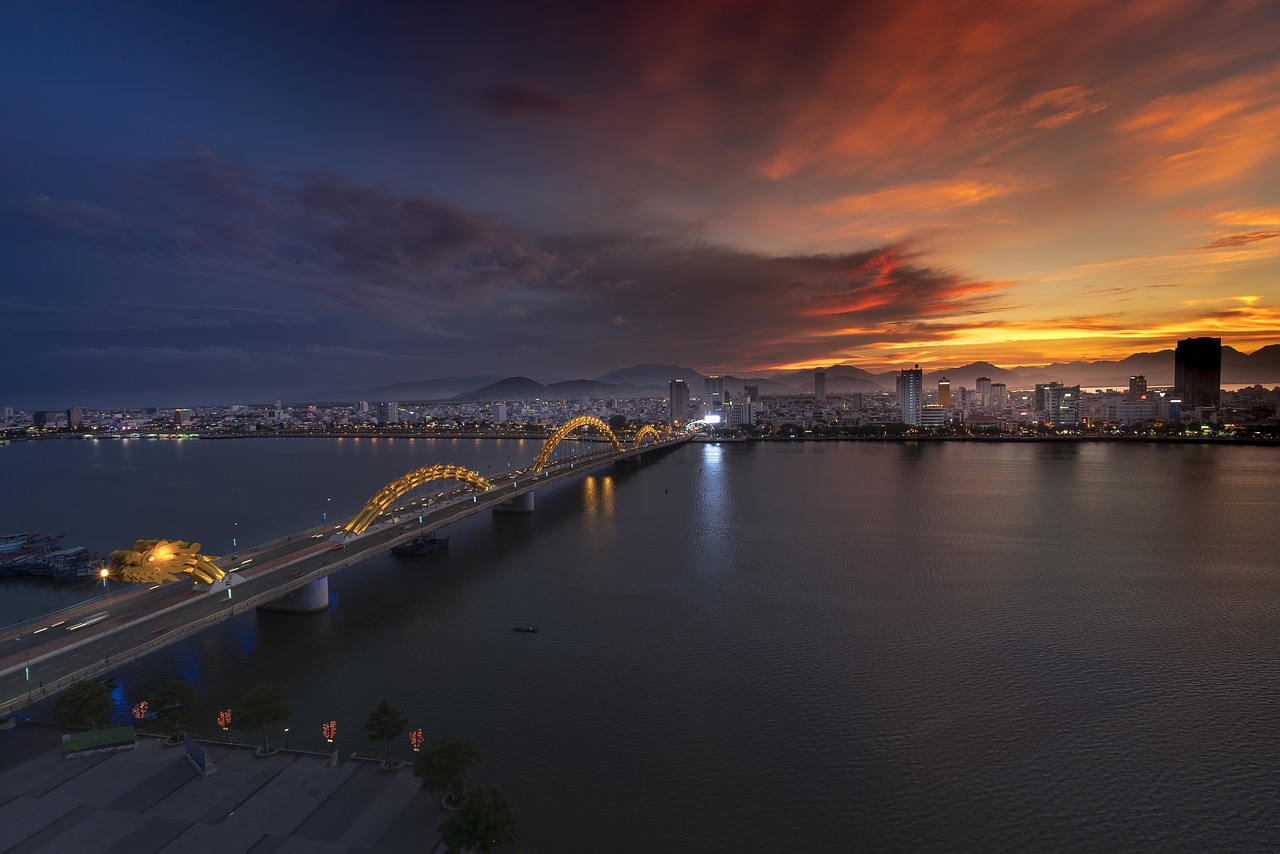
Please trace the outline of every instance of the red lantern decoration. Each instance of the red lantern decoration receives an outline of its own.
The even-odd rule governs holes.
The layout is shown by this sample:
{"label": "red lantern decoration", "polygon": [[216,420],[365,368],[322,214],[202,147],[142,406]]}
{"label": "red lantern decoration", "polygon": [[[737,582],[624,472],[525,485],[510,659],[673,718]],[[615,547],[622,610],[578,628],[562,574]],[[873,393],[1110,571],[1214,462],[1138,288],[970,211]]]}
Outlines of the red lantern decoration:
{"label": "red lantern decoration", "polygon": [[409,738],[414,752],[419,752],[424,740],[422,728],[413,729],[409,734]]}
{"label": "red lantern decoration", "polygon": [[149,707],[147,701],[142,701],[133,706],[132,712],[135,719],[141,720],[146,716]]}
{"label": "red lantern decoration", "polygon": [[322,724],[322,732],[327,742],[332,743],[333,740],[336,734],[336,721],[331,720]]}
{"label": "red lantern decoration", "polygon": [[229,730],[232,718],[232,713],[230,709],[226,709],[219,712],[217,720],[218,720],[218,725],[225,731]]}

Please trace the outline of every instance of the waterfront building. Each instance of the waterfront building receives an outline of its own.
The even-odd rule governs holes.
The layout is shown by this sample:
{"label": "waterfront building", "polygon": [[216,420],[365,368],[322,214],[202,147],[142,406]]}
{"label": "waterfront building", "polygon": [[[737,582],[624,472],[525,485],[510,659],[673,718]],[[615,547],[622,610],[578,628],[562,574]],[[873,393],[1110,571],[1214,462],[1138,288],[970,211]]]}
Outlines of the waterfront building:
{"label": "waterfront building", "polygon": [[937,428],[945,426],[948,416],[947,410],[943,407],[939,405],[923,405],[921,412],[920,426]]}
{"label": "waterfront building", "polygon": [[938,405],[945,409],[949,409],[951,405],[950,384],[949,380],[944,376],[939,380],[938,391]]}
{"label": "waterfront building", "polygon": [[826,398],[826,374],[825,370],[815,370],[814,375],[815,398],[816,402],[819,406],[825,404]]}
{"label": "waterfront building", "polygon": [[689,396],[689,388],[687,382],[681,379],[672,379],[669,384],[669,422],[673,427],[682,423],[688,418]]}
{"label": "waterfront building", "polygon": [[379,423],[386,424],[399,423],[399,406],[398,401],[389,401],[377,404],[377,418]]}
{"label": "waterfront building", "polygon": [[1221,338],[1201,337],[1179,340],[1175,352],[1175,393],[1179,395],[1185,408],[1199,407],[1217,408],[1220,402],[1221,370]]}
{"label": "waterfront building", "polygon": [[1129,386],[1126,400],[1129,402],[1136,402],[1141,400],[1147,395],[1147,384],[1145,375],[1134,375],[1129,377]]}
{"label": "waterfront building", "polygon": [[1080,386],[1065,387],[1060,383],[1046,384],[1044,391],[1044,409],[1046,419],[1049,423],[1059,425],[1076,424],[1080,422],[1081,398]]}
{"label": "waterfront building", "polygon": [[901,414],[900,421],[908,425],[919,426],[921,422],[924,396],[922,383],[923,373],[918,364],[914,368],[901,370],[896,382],[899,409]]}
{"label": "waterfront building", "polygon": [[1037,383],[1034,388],[1033,409],[1038,412],[1044,412],[1046,409],[1046,391],[1050,390],[1063,388],[1062,382],[1054,381],[1049,383]]}
{"label": "waterfront building", "polygon": [[84,419],[82,407],[72,407],[66,410],[67,422],[67,426],[74,429],[82,426]]}

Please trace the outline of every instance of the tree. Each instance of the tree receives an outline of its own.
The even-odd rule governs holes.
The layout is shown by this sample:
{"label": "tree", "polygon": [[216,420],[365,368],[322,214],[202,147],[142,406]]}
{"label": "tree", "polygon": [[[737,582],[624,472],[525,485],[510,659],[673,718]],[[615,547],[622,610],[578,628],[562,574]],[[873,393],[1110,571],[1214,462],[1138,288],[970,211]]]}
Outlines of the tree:
{"label": "tree", "polygon": [[628,420],[625,415],[615,414],[608,419],[607,423],[610,429],[616,433],[623,431],[628,427]]}
{"label": "tree", "polygon": [[179,735],[198,702],[196,689],[183,679],[172,679],[165,682],[155,693],[152,698],[152,704],[157,721],[173,724],[174,729],[173,734],[175,738]]}
{"label": "tree", "polygon": [[384,698],[371,712],[364,726],[365,730],[372,739],[385,741],[387,748],[388,761],[391,761],[390,741],[402,735],[408,724],[408,718],[401,709]]}
{"label": "tree", "polygon": [[290,715],[288,686],[259,683],[249,689],[239,703],[239,724],[246,730],[262,726],[264,739],[264,750],[270,750],[267,734],[267,726],[287,719]]}
{"label": "tree", "polygon": [[517,812],[513,804],[499,787],[482,785],[473,788],[459,811],[439,827],[448,854],[456,854],[469,848],[488,854],[498,846],[514,843]]}
{"label": "tree", "polygon": [[58,700],[54,707],[55,718],[61,723],[69,725],[87,725],[95,730],[98,726],[98,721],[107,715],[112,706],[111,689],[106,683],[83,680],[71,685]]}
{"label": "tree", "polygon": [[462,739],[446,734],[425,748],[419,755],[415,764],[414,775],[422,779],[420,791],[433,792],[448,791],[450,802],[455,806],[464,805],[466,798],[465,776],[469,769],[483,760],[484,755],[475,741]]}

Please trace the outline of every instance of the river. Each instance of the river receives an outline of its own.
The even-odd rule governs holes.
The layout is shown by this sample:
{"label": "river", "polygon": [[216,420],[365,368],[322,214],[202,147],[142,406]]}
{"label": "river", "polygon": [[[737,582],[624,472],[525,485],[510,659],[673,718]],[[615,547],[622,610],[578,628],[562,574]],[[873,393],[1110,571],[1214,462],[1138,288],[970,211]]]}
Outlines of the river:
{"label": "river", "polygon": [[[1280,790],[1280,454],[1274,448],[1127,444],[777,443],[689,446],[640,466],[609,468],[539,493],[534,515],[479,515],[449,529],[450,551],[413,559],[384,555],[331,577],[331,609],[313,616],[248,613],[121,670],[120,710],[177,674],[197,685],[207,726],[254,681],[285,682],[292,690],[291,742],[321,747],[321,722],[338,720],[338,749],[371,751],[361,724],[383,696],[404,709],[429,740],[446,732],[478,740],[487,756],[469,780],[502,785],[520,810],[519,849],[538,852],[1186,850],[1275,851],[1280,845],[1275,793]],[[149,537],[197,539],[212,554],[263,541],[353,513],[383,483],[421,464],[458,463],[483,472],[530,463],[540,441],[293,439],[217,441],[41,441],[0,446],[0,529],[66,533],[68,542],[106,551]],[[4,580],[0,624],[59,607],[97,588]]]}

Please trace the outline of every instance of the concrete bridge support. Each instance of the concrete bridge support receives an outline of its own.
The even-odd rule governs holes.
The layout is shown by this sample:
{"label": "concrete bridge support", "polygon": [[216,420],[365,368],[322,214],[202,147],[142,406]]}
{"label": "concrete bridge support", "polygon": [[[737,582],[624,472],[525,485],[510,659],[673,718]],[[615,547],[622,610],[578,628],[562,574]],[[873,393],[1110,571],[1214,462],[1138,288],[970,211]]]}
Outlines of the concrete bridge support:
{"label": "concrete bridge support", "polygon": [[493,512],[498,513],[533,513],[535,508],[534,491],[531,490],[499,504],[493,507]]}
{"label": "concrete bridge support", "polygon": [[310,583],[280,598],[258,606],[258,610],[291,613],[313,613],[325,610],[329,607],[328,579],[324,577]]}
{"label": "concrete bridge support", "polygon": [[630,456],[625,457],[617,461],[619,465],[632,464],[639,465],[642,461],[642,452],[638,452]]}

